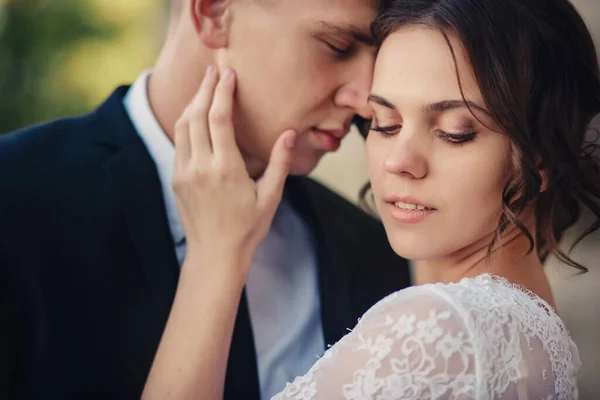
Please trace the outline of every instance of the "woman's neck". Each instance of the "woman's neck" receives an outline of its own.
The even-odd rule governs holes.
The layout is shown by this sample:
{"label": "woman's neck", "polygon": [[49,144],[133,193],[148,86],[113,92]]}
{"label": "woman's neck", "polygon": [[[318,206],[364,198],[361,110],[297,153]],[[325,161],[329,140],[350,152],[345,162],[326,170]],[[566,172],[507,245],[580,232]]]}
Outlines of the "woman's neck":
{"label": "woman's neck", "polygon": [[[504,232],[488,259],[488,246],[494,234],[491,234],[463,249],[450,255],[438,259],[416,260],[413,276],[415,285],[438,282],[445,283],[457,282],[464,278],[469,278],[486,273],[503,277],[512,283],[519,285],[533,292],[554,307],[552,294],[540,260],[535,250],[527,254],[531,244],[528,239],[518,228],[514,227]],[[535,238],[535,230],[530,230]]]}

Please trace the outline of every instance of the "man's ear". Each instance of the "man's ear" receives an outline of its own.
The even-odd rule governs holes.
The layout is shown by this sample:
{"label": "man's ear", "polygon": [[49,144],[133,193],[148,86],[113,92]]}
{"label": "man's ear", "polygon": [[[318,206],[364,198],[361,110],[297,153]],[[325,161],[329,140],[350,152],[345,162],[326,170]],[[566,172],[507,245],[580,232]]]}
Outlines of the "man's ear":
{"label": "man's ear", "polygon": [[229,8],[231,4],[231,0],[190,0],[189,5],[189,9],[194,27],[201,41],[208,47],[214,49],[226,47],[228,44],[228,38],[230,26],[229,12]]}

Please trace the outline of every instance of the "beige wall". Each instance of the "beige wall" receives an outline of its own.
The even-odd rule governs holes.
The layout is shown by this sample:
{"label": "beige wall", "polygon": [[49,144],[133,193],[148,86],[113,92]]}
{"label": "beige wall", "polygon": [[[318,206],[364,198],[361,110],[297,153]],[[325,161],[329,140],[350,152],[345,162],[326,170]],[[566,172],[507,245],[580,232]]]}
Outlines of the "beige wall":
{"label": "beige wall", "polygon": [[600,47],[600,0],[572,0],[572,2],[578,9],[583,18],[586,22],[595,39],[596,45],[598,47]]}
{"label": "beige wall", "polygon": [[[574,340],[578,344],[584,366],[583,374],[579,380],[581,399],[600,399],[600,230],[582,242],[572,255],[578,261],[589,267],[590,272],[582,276],[573,276],[573,269],[560,264],[555,260],[550,260],[547,264],[547,273],[553,288],[558,309]],[[337,153],[325,157],[313,174],[315,178],[323,182],[350,200],[356,201],[359,188],[368,178],[365,161],[363,139],[353,130]],[[576,0],[572,2],[577,6],[595,38],[597,47],[600,47],[600,0]],[[565,242],[572,240],[574,233],[566,238]]]}

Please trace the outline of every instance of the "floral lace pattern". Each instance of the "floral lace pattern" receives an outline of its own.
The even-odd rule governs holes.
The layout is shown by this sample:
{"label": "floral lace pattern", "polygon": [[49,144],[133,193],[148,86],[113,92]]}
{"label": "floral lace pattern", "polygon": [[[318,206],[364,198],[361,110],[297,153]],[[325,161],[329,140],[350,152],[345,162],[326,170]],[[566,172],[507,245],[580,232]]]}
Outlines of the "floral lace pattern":
{"label": "floral lace pattern", "polygon": [[455,284],[433,284],[410,288],[391,294],[371,308],[358,323],[354,330],[327,351],[306,375],[288,383],[284,391],[272,399],[277,400],[332,400],[337,399],[360,400],[441,399],[526,399],[564,400],[577,398],[576,373],[580,366],[577,350],[562,322],[549,305],[531,292],[525,291],[503,279],[489,275],[481,275]]}

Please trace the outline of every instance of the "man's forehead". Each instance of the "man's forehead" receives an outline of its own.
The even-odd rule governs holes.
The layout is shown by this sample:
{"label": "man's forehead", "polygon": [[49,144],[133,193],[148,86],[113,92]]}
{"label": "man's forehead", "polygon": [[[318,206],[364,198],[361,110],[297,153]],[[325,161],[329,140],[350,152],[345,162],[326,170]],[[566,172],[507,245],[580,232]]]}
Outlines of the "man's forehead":
{"label": "man's forehead", "polygon": [[277,1],[280,9],[284,12],[285,16],[282,13],[281,18],[288,18],[290,23],[295,23],[292,21],[301,21],[304,25],[308,24],[311,28],[338,34],[346,34],[358,41],[370,44],[372,41],[370,28],[371,24],[376,16],[378,8],[379,0],[271,0]]}
{"label": "man's forehead", "polygon": [[338,18],[343,19],[351,19],[356,23],[362,22],[367,24],[371,22],[379,8],[379,0],[270,0],[277,1],[279,5],[292,7],[297,11],[301,9],[315,14],[320,14],[325,19],[334,19]]}
{"label": "man's forehead", "polygon": [[309,3],[320,4],[324,6],[337,6],[341,7],[362,6],[366,6],[376,8],[379,6],[381,0],[258,0],[261,1],[269,1],[273,3],[279,2],[294,1],[298,3],[308,4]]}

